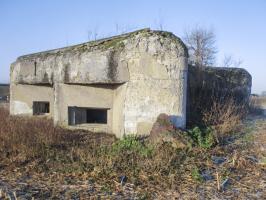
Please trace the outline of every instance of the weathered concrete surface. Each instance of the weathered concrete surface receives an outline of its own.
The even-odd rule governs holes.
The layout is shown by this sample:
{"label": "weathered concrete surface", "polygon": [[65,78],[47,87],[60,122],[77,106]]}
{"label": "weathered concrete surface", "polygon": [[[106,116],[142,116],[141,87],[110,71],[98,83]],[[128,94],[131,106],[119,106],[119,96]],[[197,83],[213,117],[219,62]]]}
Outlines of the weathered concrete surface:
{"label": "weathered concrete surface", "polygon": [[[102,126],[106,131],[115,133],[119,138],[126,134],[149,134],[153,124],[160,113],[166,113],[172,116],[175,127],[184,127],[186,122],[187,60],[188,55],[186,47],[181,40],[171,33],[160,31],[152,31],[148,29],[142,30],[123,35],[69,47],[23,56],[17,59],[17,61],[11,65],[11,114],[28,114],[32,113],[32,106],[31,101],[35,100],[36,96],[31,96],[31,90],[23,94],[23,89],[19,90],[18,88],[27,88],[29,84],[37,90],[42,86],[46,87],[50,86],[53,90],[53,94],[45,92],[51,98],[50,105],[54,105],[52,110],[55,123],[62,125],[67,125],[67,107],[71,106],[101,108],[108,108],[108,125]],[[24,97],[25,94],[30,95],[29,99]],[[32,93],[38,93],[36,90]]]}
{"label": "weathered concrete surface", "polygon": [[107,125],[87,124],[87,127],[79,125],[78,128],[88,128],[89,130],[93,130],[97,132],[112,132],[112,128],[113,120],[112,118],[113,114],[113,98],[115,86],[110,85],[106,86],[100,85],[99,87],[95,86],[73,85],[63,84],[59,84],[57,90],[57,102],[54,106],[54,111],[58,114],[54,118],[60,126],[68,127],[68,106],[73,106],[93,108],[103,108],[108,109],[108,121]]}
{"label": "weathered concrete surface", "polygon": [[201,119],[202,111],[210,109],[213,100],[225,100],[229,98],[233,98],[237,103],[242,104],[247,104],[251,93],[252,78],[250,74],[244,69],[238,68],[228,68],[210,67],[204,68],[204,69],[192,66],[188,66],[188,92],[187,115],[188,123],[193,124],[198,123]]}
{"label": "weathered concrete surface", "polygon": [[[50,102],[50,106],[54,104],[54,94],[53,89],[51,86],[39,85],[29,85],[15,84],[11,84],[10,90],[12,99],[10,102],[10,113],[16,115],[16,114],[31,115],[33,114],[33,101],[43,101]],[[54,109],[50,109],[50,116],[53,117],[54,113]]]}
{"label": "weathered concrete surface", "polygon": [[161,113],[158,117],[156,121],[153,125],[149,138],[148,137],[149,141],[152,145],[161,145],[164,143],[170,143],[172,147],[177,148],[187,148],[189,143],[187,139],[182,131],[174,128],[173,123],[171,116]]}
{"label": "weathered concrete surface", "polygon": [[[184,115],[186,112],[186,95],[187,73],[187,53],[183,46],[173,43],[172,38],[165,37],[163,40],[157,37],[145,38],[142,41],[138,38],[130,44],[128,46],[128,53],[124,56],[127,60],[130,77],[127,86],[124,112],[125,126],[125,132],[128,133],[149,134],[153,124],[160,113],[166,113],[173,116],[175,119],[175,127],[185,127],[186,121]],[[138,48],[134,51],[130,51],[135,43],[139,43]],[[141,42],[136,42],[140,40]]]}

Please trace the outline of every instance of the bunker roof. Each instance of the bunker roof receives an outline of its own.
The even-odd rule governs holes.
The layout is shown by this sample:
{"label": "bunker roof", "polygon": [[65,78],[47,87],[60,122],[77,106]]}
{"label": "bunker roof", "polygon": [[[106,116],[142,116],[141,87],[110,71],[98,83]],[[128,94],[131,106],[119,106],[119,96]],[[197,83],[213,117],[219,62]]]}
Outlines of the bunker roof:
{"label": "bunker roof", "polygon": [[141,29],[136,31],[110,37],[88,42],[75,45],[56,49],[40,52],[21,56],[17,59],[18,61],[26,59],[26,60],[31,59],[33,59],[37,57],[43,57],[51,55],[58,55],[70,52],[82,52],[87,51],[102,50],[106,50],[110,48],[118,48],[124,45],[124,41],[131,38],[137,36],[135,35],[140,35],[144,37],[148,37],[152,35],[156,35],[172,39],[172,40],[182,46],[187,57],[187,49],[185,45],[180,38],[179,38],[172,33],[170,32],[154,30],[150,30],[149,28],[144,28],[146,29]]}

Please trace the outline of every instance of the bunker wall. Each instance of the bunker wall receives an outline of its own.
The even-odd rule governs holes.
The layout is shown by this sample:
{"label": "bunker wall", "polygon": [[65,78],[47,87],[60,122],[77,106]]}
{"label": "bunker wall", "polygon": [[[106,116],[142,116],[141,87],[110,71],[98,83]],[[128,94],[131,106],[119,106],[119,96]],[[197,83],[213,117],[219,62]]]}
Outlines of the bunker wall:
{"label": "bunker wall", "polygon": [[218,101],[225,102],[229,99],[234,99],[236,103],[240,105],[242,104],[247,105],[250,97],[251,92],[252,78],[250,74],[244,69],[238,68],[224,68],[214,67],[200,68],[190,65],[188,69],[188,91],[187,114],[187,119],[188,125],[193,125],[200,124],[202,119],[202,113],[209,110],[211,108],[213,101]]}
{"label": "bunker wall", "polygon": [[10,113],[14,115],[20,114],[23,115],[33,115],[33,102],[35,101],[45,102],[49,102],[50,110],[49,116],[53,118],[54,112],[53,106],[54,104],[54,91],[52,87],[50,86],[31,85],[15,84],[11,84],[11,91],[10,89],[11,94],[10,109]]}
{"label": "bunker wall", "polygon": [[115,86],[105,85],[80,85],[58,84],[56,91],[56,97],[55,110],[57,113],[55,120],[58,124],[66,127],[69,126],[69,107],[87,108],[96,109],[107,109],[107,124],[87,124],[75,126],[72,126],[72,128],[82,128],[93,131],[98,132],[113,132],[112,128],[113,126],[113,102],[114,92]]}

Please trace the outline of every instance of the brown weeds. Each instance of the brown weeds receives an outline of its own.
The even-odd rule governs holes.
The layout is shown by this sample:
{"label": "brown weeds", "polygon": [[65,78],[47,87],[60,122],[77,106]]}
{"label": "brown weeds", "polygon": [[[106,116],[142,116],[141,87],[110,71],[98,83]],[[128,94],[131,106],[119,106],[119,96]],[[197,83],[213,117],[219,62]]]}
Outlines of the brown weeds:
{"label": "brown weeds", "polygon": [[212,128],[214,132],[217,143],[218,143],[230,134],[235,132],[239,130],[241,126],[243,117],[245,116],[247,112],[244,105],[237,105],[237,103],[232,99],[230,99],[224,102],[223,102],[216,100],[214,100],[212,105],[210,109],[207,111],[203,112],[203,121],[206,126]]}
{"label": "brown weeds", "polygon": [[25,163],[34,163],[33,169],[43,172],[47,172],[56,171],[63,174],[74,173],[89,173],[94,179],[111,184],[110,181],[114,179],[119,182],[119,176],[127,176],[128,180],[137,185],[149,182],[149,184],[159,184],[165,187],[170,184],[174,185],[173,180],[173,176],[178,180],[180,166],[185,159],[185,154],[182,150],[178,151],[170,145],[166,144],[155,149],[147,143],[136,138],[127,138],[121,141],[116,140],[113,135],[87,132],[78,130],[74,131],[63,129],[58,127],[54,127],[52,120],[44,118],[22,117],[10,116],[6,110],[0,109],[0,166],[5,160],[5,164],[19,166]]}
{"label": "brown weeds", "polygon": [[[259,177],[265,176],[265,172],[256,163],[245,157],[252,152],[239,144],[230,144],[226,146],[217,146],[211,149],[204,149],[197,147],[187,150],[176,149],[166,142],[157,147],[149,147],[145,140],[140,140],[136,138],[128,138],[118,141],[114,136],[102,133],[94,133],[77,130],[75,131],[67,130],[54,126],[51,120],[43,118],[20,117],[10,116],[6,110],[0,109],[0,183],[3,179],[9,182],[14,179],[18,186],[23,184],[16,182],[30,176],[31,186],[25,187],[27,191],[37,182],[41,188],[39,194],[34,194],[36,199],[43,199],[42,193],[49,193],[47,199],[76,191],[81,199],[93,199],[91,193],[98,198],[100,193],[119,193],[123,191],[128,199],[126,188],[131,184],[129,193],[137,191],[138,197],[144,199],[169,199],[175,196],[185,199],[197,199],[201,198],[212,199],[223,199],[228,192],[228,197],[236,194],[228,188],[224,191],[217,191],[217,184],[222,184],[224,178],[228,178],[236,189],[241,189],[243,185],[247,185],[243,195],[258,192],[250,187],[259,181]],[[236,113],[232,104],[227,104],[227,107],[214,106],[212,116],[217,117],[215,110],[224,116],[211,122],[219,127],[229,118],[235,122],[241,118],[233,118]],[[208,182],[201,179],[202,171],[208,169],[214,178]],[[228,158],[220,165],[213,164],[211,159],[212,155]],[[125,186],[121,180],[122,175],[127,178]],[[120,197],[110,198],[106,196],[102,199],[123,199]],[[215,172],[219,173],[219,183],[215,177]],[[91,183],[96,186],[88,193]],[[216,130],[226,130],[225,133],[232,128],[222,128]],[[71,199],[66,195],[63,199]],[[265,187],[261,185],[259,189]]]}

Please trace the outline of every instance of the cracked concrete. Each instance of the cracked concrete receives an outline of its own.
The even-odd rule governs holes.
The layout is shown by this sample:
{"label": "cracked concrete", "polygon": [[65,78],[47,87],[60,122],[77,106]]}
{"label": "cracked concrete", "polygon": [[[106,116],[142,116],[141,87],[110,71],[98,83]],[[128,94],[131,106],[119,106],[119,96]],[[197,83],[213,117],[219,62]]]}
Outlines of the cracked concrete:
{"label": "cracked concrete", "polygon": [[171,33],[162,31],[153,31],[148,28],[131,33],[73,46],[19,57],[11,66],[11,99],[10,106],[11,114],[19,114],[32,115],[32,101],[48,101],[50,105],[50,115],[54,120],[55,124],[71,128],[68,124],[68,107],[73,106],[91,108],[103,108],[108,110],[107,117],[107,124],[102,125],[96,124],[85,124],[77,128],[86,128],[95,131],[102,131],[115,133],[118,138],[126,134],[149,134],[153,124],[160,113],[165,113],[174,117],[175,127],[185,127],[186,121],[187,63],[188,54],[185,46],[181,40]]}

